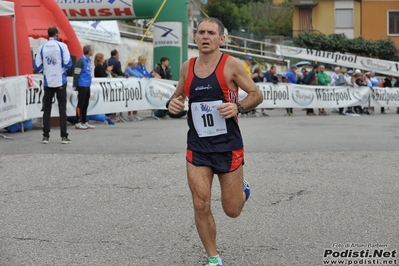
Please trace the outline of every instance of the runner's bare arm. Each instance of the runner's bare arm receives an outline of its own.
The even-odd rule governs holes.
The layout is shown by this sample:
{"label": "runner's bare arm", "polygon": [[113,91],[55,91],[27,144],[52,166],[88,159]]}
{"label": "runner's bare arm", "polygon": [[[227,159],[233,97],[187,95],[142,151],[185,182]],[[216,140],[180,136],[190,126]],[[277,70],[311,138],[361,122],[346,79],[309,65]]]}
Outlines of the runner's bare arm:
{"label": "runner's bare arm", "polygon": [[233,76],[234,83],[240,88],[246,92],[247,96],[243,100],[238,102],[243,106],[245,111],[249,111],[255,108],[263,102],[263,98],[262,94],[252,79],[248,75],[245,70],[241,62],[235,58],[229,58],[227,62],[230,69],[234,69]]}
{"label": "runner's bare arm", "polygon": [[[255,109],[263,100],[262,94],[256,85],[247,73],[241,62],[237,59],[231,56],[226,60],[225,72],[224,74],[229,87],[229,88],[234,89],[234,88],[238,89],[238,87],[247,92],[247,96],[243,100],[239,101],[245,111],[249,111]],[[220,106],[219,111],[221,115],[225,118],[229,118],[235,116],[238,112],[238,106],[234,103],[225,103]]]}
{"label": "runner's bare arm", "polygon": [[189,61],[186,61],[182,66],[180,72],[180,76],[176,89],[174,93],[168,102],[169,102],[167,107],[170,113],[174,114],[178,114],[179,112],[183,111],[185,106],[184,105],[186,96],[184,93],[184,86],[188,70]]}

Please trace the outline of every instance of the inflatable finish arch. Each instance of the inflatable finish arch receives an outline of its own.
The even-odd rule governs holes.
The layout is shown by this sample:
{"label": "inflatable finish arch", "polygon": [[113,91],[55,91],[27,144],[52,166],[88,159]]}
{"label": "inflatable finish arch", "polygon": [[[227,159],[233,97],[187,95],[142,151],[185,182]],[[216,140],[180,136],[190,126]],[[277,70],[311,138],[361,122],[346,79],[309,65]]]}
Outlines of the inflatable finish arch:
{"label": "inflatable finish arch", "polygon": [[13,38],[14,34],[11,17],[0,17],[1,32],[0,53],[0,77],[8,77],[16,75],[15,52],[18,53],[18,75],[33,74],[32,56],[28,37],[36,38],[48,38],[47,30],[49,26],[56,25],[60,30],[60,39],[68,45],[70,52],[78,57],[82,56],[82,48],[71,25],[55,1],[49,0],[11,0],[8,2],[14,2],[15,21],[15,32],[17,40],[17,47],[14,48]]}
{"label": "inflatable finish arch", "polygon": [[188,4],[187,0],[109,0],[55,0],[69,19],[70,20],[119,20],[146,19],[155,17],[160,7],[164,4],[153,26],[154,64],[158,63],[161,57],[166,56],[170,58],[170,65],[174,72],[173,79],[178,80],[179,76],[178,73],[183,62],[187,60],[188,54]]}

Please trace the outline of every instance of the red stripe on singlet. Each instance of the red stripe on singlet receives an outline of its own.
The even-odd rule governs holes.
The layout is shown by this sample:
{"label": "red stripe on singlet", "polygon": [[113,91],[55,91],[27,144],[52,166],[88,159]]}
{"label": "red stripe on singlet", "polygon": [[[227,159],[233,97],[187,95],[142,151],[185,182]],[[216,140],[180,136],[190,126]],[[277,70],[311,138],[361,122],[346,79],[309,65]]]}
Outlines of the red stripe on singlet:
{"label": "red stripe on singlet", "polygon": [[189,98],[190,96],[190,89],[192,81],[194,77],[194,66],[196,58],[197,57],[190,59],[189,64],[188,72],[184,86],[184,92],[185,96]]}

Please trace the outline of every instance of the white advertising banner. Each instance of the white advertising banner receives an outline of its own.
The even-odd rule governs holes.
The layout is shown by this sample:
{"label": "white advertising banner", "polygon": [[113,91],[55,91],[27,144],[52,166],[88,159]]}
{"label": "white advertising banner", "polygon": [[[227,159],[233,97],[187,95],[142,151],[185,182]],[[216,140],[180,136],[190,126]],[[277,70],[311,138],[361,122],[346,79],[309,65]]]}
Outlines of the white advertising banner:
{"label": "white advertising banner", "polygon": [[399,88],[373,88],[373,91],[371,95],[370,102],[370,106],[393,107],[399,107]]}
{"label": "white advertising banner", "polygon": [[85,39],[99,41],[103,42],[116,44],[120,44],[120,34],[118,25],[116,20],[111,21],[69,21],[74,30],[77,36]]}
{"label": "white advertising banner", "polygon": [[399,62],[396,62],[371,58],[363,57],[335,52],[330,52],[306,48],[292,47],[288,46],[276,45],[276,54],[279,55],[288,57],[299,58],[304,60],[308,60],[326,63],[353,68],[364,70],[373,70],[378,73],[388,75],[399,76]]}
{"label": "white advertising banner", "polygon": [[[256,83],[263,95],[263,101],[259,108],[335,108],[360,105],[367,106],[370,98],[370,107],[376,102],[376,105],[390,107],[399,107],[399,97],[398,93],[399,88],[371,89],[367,87],[356,87],[356,88],[348,86],[334,87],[312,86],[283,83],[276,85],[272,83]],[[238,98],[243,99],[247,93],[241,90]],[[372,98],[379,99],[378,103]]]}
{"label": "white advertising banner", "polygon": [[25,108],[25,91],[27,87],[27,78],[24,76],[17,76],[19,77],[0,79],[0,129],[16,123],[20,122],[24,120]]}
{"label": "white advertising banner", "polygon": [[82,0],[55,0],[60,7],[68,18],[70,20],[86,20],[102,18],[100,20],[121,19],[132,19],[136,18],[133,8],[133,0],[90,0],[86,1]]}
{"label": "white advertising banner", "polygon": [[[257,108],[335,108],[353,106],[372,106],[399,107],[399,88],[375,88],[371,89],[367,87],[325,87],[300,85],[284,83],[276,85],[271,83],[256,83],[263,96],[263,101]],[[89,115],[132,111],[164,109],[167,102],[174,93],[177,82],[162,79],[134,78],[94,78],[91,87],[91,95],[88,110]],[[32,83],[29,87],[27,76],[22,76],[0,79],[0,128],[33,118],[43,117],[42,107],[44,92],[42,74],[34,74],[32,78]],[[67,116],[76,116],[77,94],[72,88],[72,77],[68,77],[67,95]],[[55,117],[59,116],[57,102],[54,98],[51,115]],[[243,99],[247,94],[240,89],[239,98]]]}
{"label": "white advertising banner", "polygon": [[167,46],[172,46],[181,47],[182,45],[182,23],[180,22],[156,22],[153,26],[153,40],[154,48],[158,47]]}
{"label": "white advertising banner", "polygon": [[[159,79],[137,78],[93,78],[91,88],[91,95],[88,110],[89,115],[131,111],[134,110],[142,110],[165,109],[166,103],[175,91],[175,81],[167,81]],[[43,87],[42,75],[38,74],[33,76],[33,86],[28,88],[26,94],[27,118],[36,118],[42,116],[42,99],[44,94]],[[76,115],[77,97],[77,92],[73,91],[72,86],[72,77],[68,77],[67,92],[67,115],[72,116]],[[55,117],[59,116],[58,108],[58,104],[54,98],[51,116]]]}

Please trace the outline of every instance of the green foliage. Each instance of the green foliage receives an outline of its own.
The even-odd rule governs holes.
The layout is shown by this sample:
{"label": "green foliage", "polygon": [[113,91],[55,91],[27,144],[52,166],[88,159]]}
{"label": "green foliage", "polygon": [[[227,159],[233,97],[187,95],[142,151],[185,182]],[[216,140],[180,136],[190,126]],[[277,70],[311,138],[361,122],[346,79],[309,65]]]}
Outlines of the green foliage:
{"label": "green foliage", "polygon": [[280,5],[274,5],[272,0],[208,0],[208,4],[204,5],[204,9],[208,16],[215,17],[221,20],[227,29],[231,32],[240,32],[241,29],[246,29],[247,33],[252,33],[256,36],[274,35],[291,35],[292,29],[292,0],[286,0]]}
{"label": "green foliage", "polygon": [[399,51],[394,42],[390,39],[373,41],[367,40],[362,37],[351,39],[347,38],[345,34],[338,34],[326,35],[317,33],[303,32],[293,39],[295,45],[299,47],[309,48],[333,52],[350,53],[361,56],[379,58],[389,60],[389,59],[398,55]]}
{"label": "green foliage", "polygon": [[[260,2],[263,0],[230,0],[229,2],[236,4],[239,8],[240,7],[247,5],[250,2]],[[209,0],[212,1],[214,0]]]}
{"label": "green foliage", "polygon": [[250,3],[248,7],[252,16],[254,21],[252,31],[256,34],[266,36],[276,35],[291,36],[292,32],[292,0],[285,0],[282,4],[278,5],[273,4],[273,0],[265,0],[260,3]]}
{"label": "green foliage", "polygon": [[[244,5],[240,7],[240,3],[245,1],[235,0],[237,1],[225,0],[210,0],[206,6],[205,4],[205,11],[208,15],[208,16],[217,18],[222,21],[225,27],[230,30],[237,29],[246,25],[251,25],[252,21],[251,15],[248,10]],[[238,2],[238,6],[236,3],[234,2]]]}

